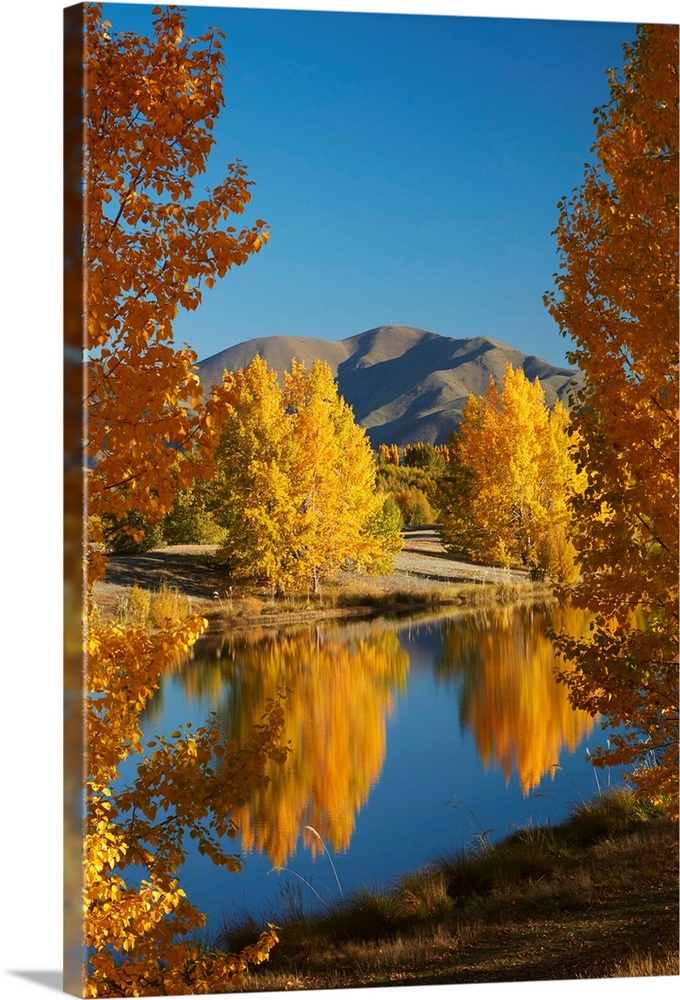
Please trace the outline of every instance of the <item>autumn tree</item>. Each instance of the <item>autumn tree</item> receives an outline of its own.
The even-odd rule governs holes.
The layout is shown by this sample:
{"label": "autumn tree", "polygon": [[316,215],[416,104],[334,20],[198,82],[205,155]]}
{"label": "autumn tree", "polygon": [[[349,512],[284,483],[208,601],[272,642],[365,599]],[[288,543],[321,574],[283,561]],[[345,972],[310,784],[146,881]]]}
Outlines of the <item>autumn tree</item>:
{"label": "autumn tree", "polygon": [[399,534],[391,519],[379,517],[385,500],[375,492],[375,461],[365,433],[356,423],[351,409],[337,393],[337,386],[327,365],[317,360],[309,371],[294,361],[281,386],[276,375],[258,355],[246,368],[224,375],[232,400],[222,431],[215,488],[215,518],[228,532],[221,554],[233,576],[263,580],[277,590],[309,588],[317,591],[321,580],[338,572],[345,564],[378,572],[385,565],[388,554],[398,548]]}
{"label": "autumn tree", "polygon": [[87,363],[85,458],[90,468],[87,487],[89,513],[122,520],[131,509],[156,520],[170,509],[178,486],[189,484],[197,469],[176,464],[176,449],[192,450],[200,436],[203,456],[207,461],[216,442],[208,431],[224,400],[217,394],[203,406],[194,353],[173,344],[172,323],[179,308],[194,310],[200,303],[203,289],[257,252],[268,236],[261,221],[240,230],[231,225],[231,217],[242,213],[250,200],[250,185],[242,163],[230,164],[225,181],[195,200],[194,183],[204,171],[213,144],[212,127],[223,103],[221,33],[213,29],[197,41],[184,36],[184,18],[179,8],[154,8],[154,36],[151,40],[128,33],[115,34],[96,3],[85,6],[84,182],[86,193],[84,263],[87,279],[87,310],[85,332]]}
{"label": "autumn tree", "polygon": [[394,566],[394,558],[402,549],[404,544],[401,532],[404,521],[399,506],[391,495],[379,493],[380,506],[367,523],[366,531],[378,540],[378,553],[371,558],[370,572],[375,575],[382,575],[390,573]]}
{"label": "autumn tree", "polygon": [[380,444],[378,450],[378,459],[379,465],[383,465],[392,464],[398,467],[400,460],[398,447],[395,443],[390,446],[384,444]]}
{"label": "autumn tree", "polygon": [[537,567],[546,559],[546,567],[554,576],[573,573],[575,557],[558,559],[546,540],[555,537],[554,547],[563,555],[569,552],[566,531],[569,517],[567,501],[568,492],[579,488],[579,476],[568,450],[568,415],[559,401],[551,412],[546,406],[543,391],[537,379],[531,384],[522,371],[508,364],[500,390],[492,377],[487,392],[479,398],[471,396],[464,408],[459,432],[451,437],[448,469],[441,490],[444,513],[442,517],[442,540],[448,549],[481,562]]}
{"label": "autumn tree", "polygon": [[[85,828],[67,828],[67,856],[85,860],[82,875],[85,950],[65,951],[66,982],[87,996],[127,996],[210,992],[239,981],[249,962],[265,959],[276,935],[267,930],[257,944],[235,957],[199,949],[190,936],[205,920],[187,901],[177,879],[185,835],[194,835],[217,864],[238,867],[220,840],[233,829],[228,818],[232,793],[240,800],[263,779],[266,759],[280,758],[281,708],[271,704],[260,727],[238,748],[210,722],[195,733],[180,732],[150,750],[141,743],[139,719],[169,664],[187,651],[207,624],[200,616],[156,631],[101,622],[90,599],[92,583],[105,572],[101,546],[104,524],[128,520],[131,512],[153,524],[170,509],[179,488],[188,484],[199,468],[206,475],[217,440],[213,430],[229,405],[223,389],[202,402],[192,351],[174,346],[172,324],[178,308],[196,308],[204,288],[255,253],[266,238],[262,222],[240,232],[228,223],[246,207],[251,195],[242,164],[233,163],[224,182],[196,201],[192,191],[213,145],[212,126],[223,102],[220,32],[212,30],[196,40],[185,37],[182,10],[154,8],[154,37],[115,33],[97,3],[69,10],[70,25],[79,17],[84,67],[82,272],[85,278],[83,351],[85,355],[84,447],[86,515],[89,528],[85,697]],[[132,755],[139,755],[138,777],[127,790],[120,791],[120,765]],[[177,461],[179,452],[195,455],[193,463]],[[141,529],[128,522],[128,534],[138,539]]]}
{"label": "autumn tree", "polygon": [[286,413],[283,392],[275,372],[257,355],[247,367],[225,375],[224,380],[230,386],[231,406],[223,424],[217,459],[217,473],[211,485],[215,520],[227,533],[220,552],[230,574],[237,578],[258,578],[277,588],[289,587],[295,576],[296,526],[298,503],[294,493],[291,471],[298,444],[292,439],[290,415]]}
{"label": "autumn tree", "polygon": [[391,495],[400,512],[403,523],[408,526],[431,524],[434,519],[432,508],[425,493],[417,487],[412,486]]}
{"label": "autumn tree", "polygon": [[440,481],[448,459],[448,449],[428,443],[418,442],[404,446],[401,461],[398,445],[381,445],[379,449],[376,481],[378,489],[389,496],[397,505],[401,512],[403,523],[409,525],[432,523],[439,518],[438,494]]}
{"label": "autumn tree", "polygon": [[562,332],[577,344],[567,357],[585,373],[585,382],[574,396],[577,460],[587,474],[587,488],[572,500],[576,541],[581,557],[582,582],[563,596],[594,614],[593,630],[585,639],[565,632],[556,638],[558,649],[566,658],[560,673],[576,706],[605,714],[614,732],[592,758],[599,765],[622,764],[638,790],[677,814],[678,721],[678,262],[678,29],[672,25],[640,25],[632,44],[624,46],[624,72],[609,71],[610,101],[596,112],[595,162],[586,168],[583,185],[561,201],[556,235],[561,258],[556,290],[545,301]]}
{"label": "autumn tree", "polygon": [[444,457],[441,449],[436,447],[430,443],[418,442],[405,445],[403,451],[403,465],[409,467],[415,467],[427,469],[434,473],[441,473],[444,465]]}
{"label": "autumn tree", "polygon": [[366,433],[355,421],[352,409],[339,394],[328,364],[315,360],[310,370],[293,360],[291,372],[285,374],[285,402],[292,421],[294,439],[297,446],[292,476],[298,503],[297,543],[296,547],[301,576],[311,578],[315,593],[322,579],[334,575],[348,563],[356,569],[370,569],[375,563],[384,561],[386,538],[372,531],[371,527],[383,504],[375,489],[375,461]]}
{"label": "autumn tree", "polygon": [[[282,745],[283,713],[279,704],[270,701],[257,723],[237,744],[212,717],[194,730],[190,725],[157,740],[143,744],[139,717],[158,687],[162,674],[181,652],[187,652],[196,639],[197,623],[193,620],[154,633],[145,628],[102,625],[88,629],[88,690],[85,719],[88,745],[87,810],[83,842],[83,879],[85,912],[84,941],[88,954],[83,996],[97,997],[174,995],[223,991],[229,984],[240,985],[250,963],[264,961],[277,938],[272,929],[265,929],[257,942],[237,955],[208,951],[192,941],[191,934],[205,924],[205,916],[190,903],[177,878],[191,838],[200,852],[230,871],[240,871],[241,861],[228,847],[236,831],[231,811],[269,781],[267,764],[283,762],[288,750]],[[136,776],[128,787],[120,788],[119,766],[133,754],[137,759]]]}

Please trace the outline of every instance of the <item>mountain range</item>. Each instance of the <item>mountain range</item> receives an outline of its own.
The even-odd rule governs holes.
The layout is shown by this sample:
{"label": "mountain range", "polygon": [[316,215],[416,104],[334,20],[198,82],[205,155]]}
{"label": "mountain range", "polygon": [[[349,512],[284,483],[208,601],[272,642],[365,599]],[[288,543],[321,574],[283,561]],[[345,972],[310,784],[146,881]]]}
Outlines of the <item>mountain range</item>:
{"label": "mountain range", "polygon": [[339,341],[293,336],[270,336],[248,340],[225,349],[198,363],[198,372],[205,390],[221,380],[223,371],[246,367],[257,353],[282,377],[283,372],[290,369],[293,358],[310,368],[314,360],[319,359],[327,363],[337,381],[339,393],[352,408],[357,422],[366,429],[374,449],[381,443],[402,445],[420,441],[440,444],[447,443],[450,432],[459,426],[461,411],[470,393],[480,395],[488,389],[490,375],[500,385],[507,364],[522,368],[528,380],[539,379],[548,406],[552,407],[557,399],[564,399],[568,386],[581,375],[576,369],[556,367],[533,355],[528,355],[500,341],[485,337],[456,339],[418,328],[388,325],[375,328]]}

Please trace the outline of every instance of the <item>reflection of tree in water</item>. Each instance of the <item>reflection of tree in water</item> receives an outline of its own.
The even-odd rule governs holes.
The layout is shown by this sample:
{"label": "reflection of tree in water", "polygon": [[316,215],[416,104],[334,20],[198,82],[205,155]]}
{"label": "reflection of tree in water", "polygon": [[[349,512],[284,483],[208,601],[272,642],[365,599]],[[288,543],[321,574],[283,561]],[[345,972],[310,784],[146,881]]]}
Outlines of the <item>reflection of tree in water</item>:
{"label": "reflection of tree in water", "polygon": [[[182,687],[186,700],[202,706],[205,714],[204,718],[199,718],[194,708],[193,725],[206,723],[211,712],[227,698],[227,687],[233,677],[234,672],[225,640],[215,641],[211,638],[201,639],[183,656],[178,655],[166,672],[166,679],[181,678]],[[143,715],[144,727],[147,732],[159,725],[165,705],[164,684],[162,683],[152,699],[148,702]]]}
{"label": "reflection of tree in water", "polygon": [[[243,851],[264,850],[275,865],[283,865],[295,851],[299,835],[308,824],[337,852],[348,849],[358,813],[381,772],[385,756],[386,723],[394,705],[394,694],[405,689],[409,660],[394,631],[379,631],[363,626],[345,626],[305,627],[295,631],[255,630],[197,650],[194,661],[186,666],[181,677],[187,697],[205,699],[218,713],[221,723],[239,745],[259,722],[268,702],[284,690],[285,736],[292,750],[283,766],[272,764],[268,769],[269,782],[232,814],[241,831]],[[312,835],[306,839],[313,854],[320,848],[319,841]]]}
{"label": "reflection of tree in water", "polygon": [[462,727],[472,731],[484,767],[494,765],[502,768],[507,782],[516,768],[523,793],[527,795],[558,760],[564,750],[572,752],[592,729],[593,719],[585,712],[574,710],[569,703],[567,689],[556,682],[553,672],[555,657],[552,643],[546,636],[546,628],[553,623],[558,630],[562,625],[571,634],[586,634],[589,616],[581,610],[570,608],[528,608],[494,609],[447,623],[443,635],[442,653],[437,665],[438,676],[456,680],[460,686],[460,714]]}

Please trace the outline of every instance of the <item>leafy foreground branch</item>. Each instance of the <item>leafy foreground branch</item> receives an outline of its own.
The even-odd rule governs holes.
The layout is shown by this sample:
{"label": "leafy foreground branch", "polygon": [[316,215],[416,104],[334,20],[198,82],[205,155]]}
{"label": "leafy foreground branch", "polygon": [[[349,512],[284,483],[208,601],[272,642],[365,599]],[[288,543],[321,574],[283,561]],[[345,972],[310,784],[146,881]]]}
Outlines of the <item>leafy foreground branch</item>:
{"label": "leafy foreground branch", "polygon": [[612,734],[607,747],[598,747],[594,758],[601,765],[625,765],[641,795],[663,804],[670,816],[678,817],[678,521],[680,506],[678,487],[678,204],[679,130],[677,25],[639,24],[634,42],[624,47],[624,71],[610,73],[610,101],[596,113],[595,162],[586,168],[583,184],[571,197],[562,199],[556,237],[561,260],[555,291],[544,300],[562,332],[577,345],[566,357],[583,372],[585,379],[572,400],[576,461],[586,475],[585,489],[570,502],[580,563],[580,581],[560,597],[593,614],[593,627],[586,637],[557,634],[554,641],[565,662],[559,677],[568,686],[573,706],[604,715]]}
{"label": "leafy foreground branch", "polygon": [[[160,613],[155,623],[102,623],[93,600],[93,586],[105,574],[104,526],[121,523],[136,542],[143,531],[130,515],[153,524],[169,513],[179,492],[199,474],[210,476],[219,435],[214,431],[228,408],[227,389],[217,387],[206,400],[199,382],[193,351],[174,347],[172,324],[179,308],[196,309],[203,290],[261,249],[268,236],[262,219],[238,232],[231,217],[242,214],[251,199],[245,168],[236,160],[220,185],[197,198],[193,179],[205,172],[214,122],[223,104],[221,32],[212,28],[196,40],[185,35],[185,14],[176,7],[152,9],[153,35],[114,31],[99,2],[69,9],[68,35],[79,39],[78,71],[82,73],[82,218],[80,274],[85,275],[83,336],[85,393],[80,412],[85,414],[82,465],[87,471],[82,493],[86,500],[85,674],[67,693],[70,704],[83,703],[84,733],[73,741],[84,750],[83,786],[70,789],[71,818],[66,837],[66,869],[80,870],[82,895],[66,923],[65,990],[86,997],[154,996],[208,993],[239,982],[251,964],[265,960],[277,936],[266,927],[237,955],[200,953],[187,937],[206,920],[190,903],[178,880],[188,837],[217,864],[237,872],[239,859],[222,849],[222,836],[235,834],[229,811],[264,782],[264,766],[270,759],[283,759],[281,707],[274,703],[239,746],[213,720],[194,731],[186,727],[169,738],[143,746],[140,717],[169,666],[187,652],[208,624],[200,614],[182,620]],[[123,769],[136,765],[136,778],[122,791]]]}
{"label": "leafy foreground branch", "polygon": [[[319,914],[305,915],[299,896],[291,891],[277,920],[280,942],[271,954],[269,967],[256,970],[248,981],[247,991],[425,984],[500,982],[678,974],[678,915],[677,832],[674,824],[657,809],[638,800],[627,791],[612,791],[578,808],[561,826],[523,829],[494,845],[480,837],[473,848],[436,862],[384,889],[361,889],[329,905]],[[258,921],[248,918],[225,928],[221,939],[234,949],[251,938]]]}

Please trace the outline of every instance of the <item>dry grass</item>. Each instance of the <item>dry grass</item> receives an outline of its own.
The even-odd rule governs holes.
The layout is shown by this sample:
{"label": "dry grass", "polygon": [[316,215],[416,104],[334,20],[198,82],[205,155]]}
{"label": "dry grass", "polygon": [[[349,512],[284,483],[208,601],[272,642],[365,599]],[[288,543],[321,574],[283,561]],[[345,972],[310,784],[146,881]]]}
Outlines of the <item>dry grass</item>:
{"label": "dry grass", "polygon": [[538,599],[553,595],[549,587],[526,580],[505,582],[473,583],[459,583],[418,580],[404,577],[397,582],[393,579],[357,579],[348,574],[324,585],[320,606],[331,608],[349,608],[364,607],[376,610],[397,610],[403,608],[469,607],[478,608]]}
{"label": "dry grass", "polygon": [[262,616],[263,608],[263,600],[252,594],[245,594],[234,600],[232,613],[234,617],[242,617],[256,619]]}
{"label": "dry grass", "polygon": [[661,953],[653,954],[650,950],[643,952],[635,951],[621,961],[614,961],[608,975],[612,978],[630,978],[654,976],[678,976],[680,972],[678,953],[677,949],[673,947],[661,950]]}
{"label": "dry grass", "polygon": [[159,589],[151,597],[149,617],[153,625],[160,628],[181,623],[189,616],[191,608],[189,599],[180,593],[178,589],[163,583]]}
{"label": "dry grass", "polygon": [[116,588],[113,594],[100,590],[96,593],[99,616],[103,620],[111,618],[127,624],[150,624],[160,628],[178,622],[195,610],[212,620],[214,629],[224,629],[249,623],[295,623],[327,617],[347,617],[411,611],[433,612],[438,609],[479,608],[537,600],[546,597],[545,587],[527,582],[513,583],[457,584],[402,579],[397,583],[345,574],[324,584],[319,594],[291,593],[273,598],[268,588],[240,585],[212,592],[209,600],[197,601],[179,586],[162,581],[156,590],[136,585]]}
{"label": "dry grass", "polygon": [[191,612],[191,601],[176,588],[168,586],[164,581],[157,591],[150,591],[135,584],[130,588],[118,593],[113,609],[113,617],[124,624],[133,625],[152,626],[158,628],[165,628],[185,621]]}
{"label": "dry grass", "polygon": [[146,624],[149,619],[151,596],[150,592],[136,585],[126,591],[120,593],[117,597],[113,612],[115,617],[125,624],[135,625]]}

